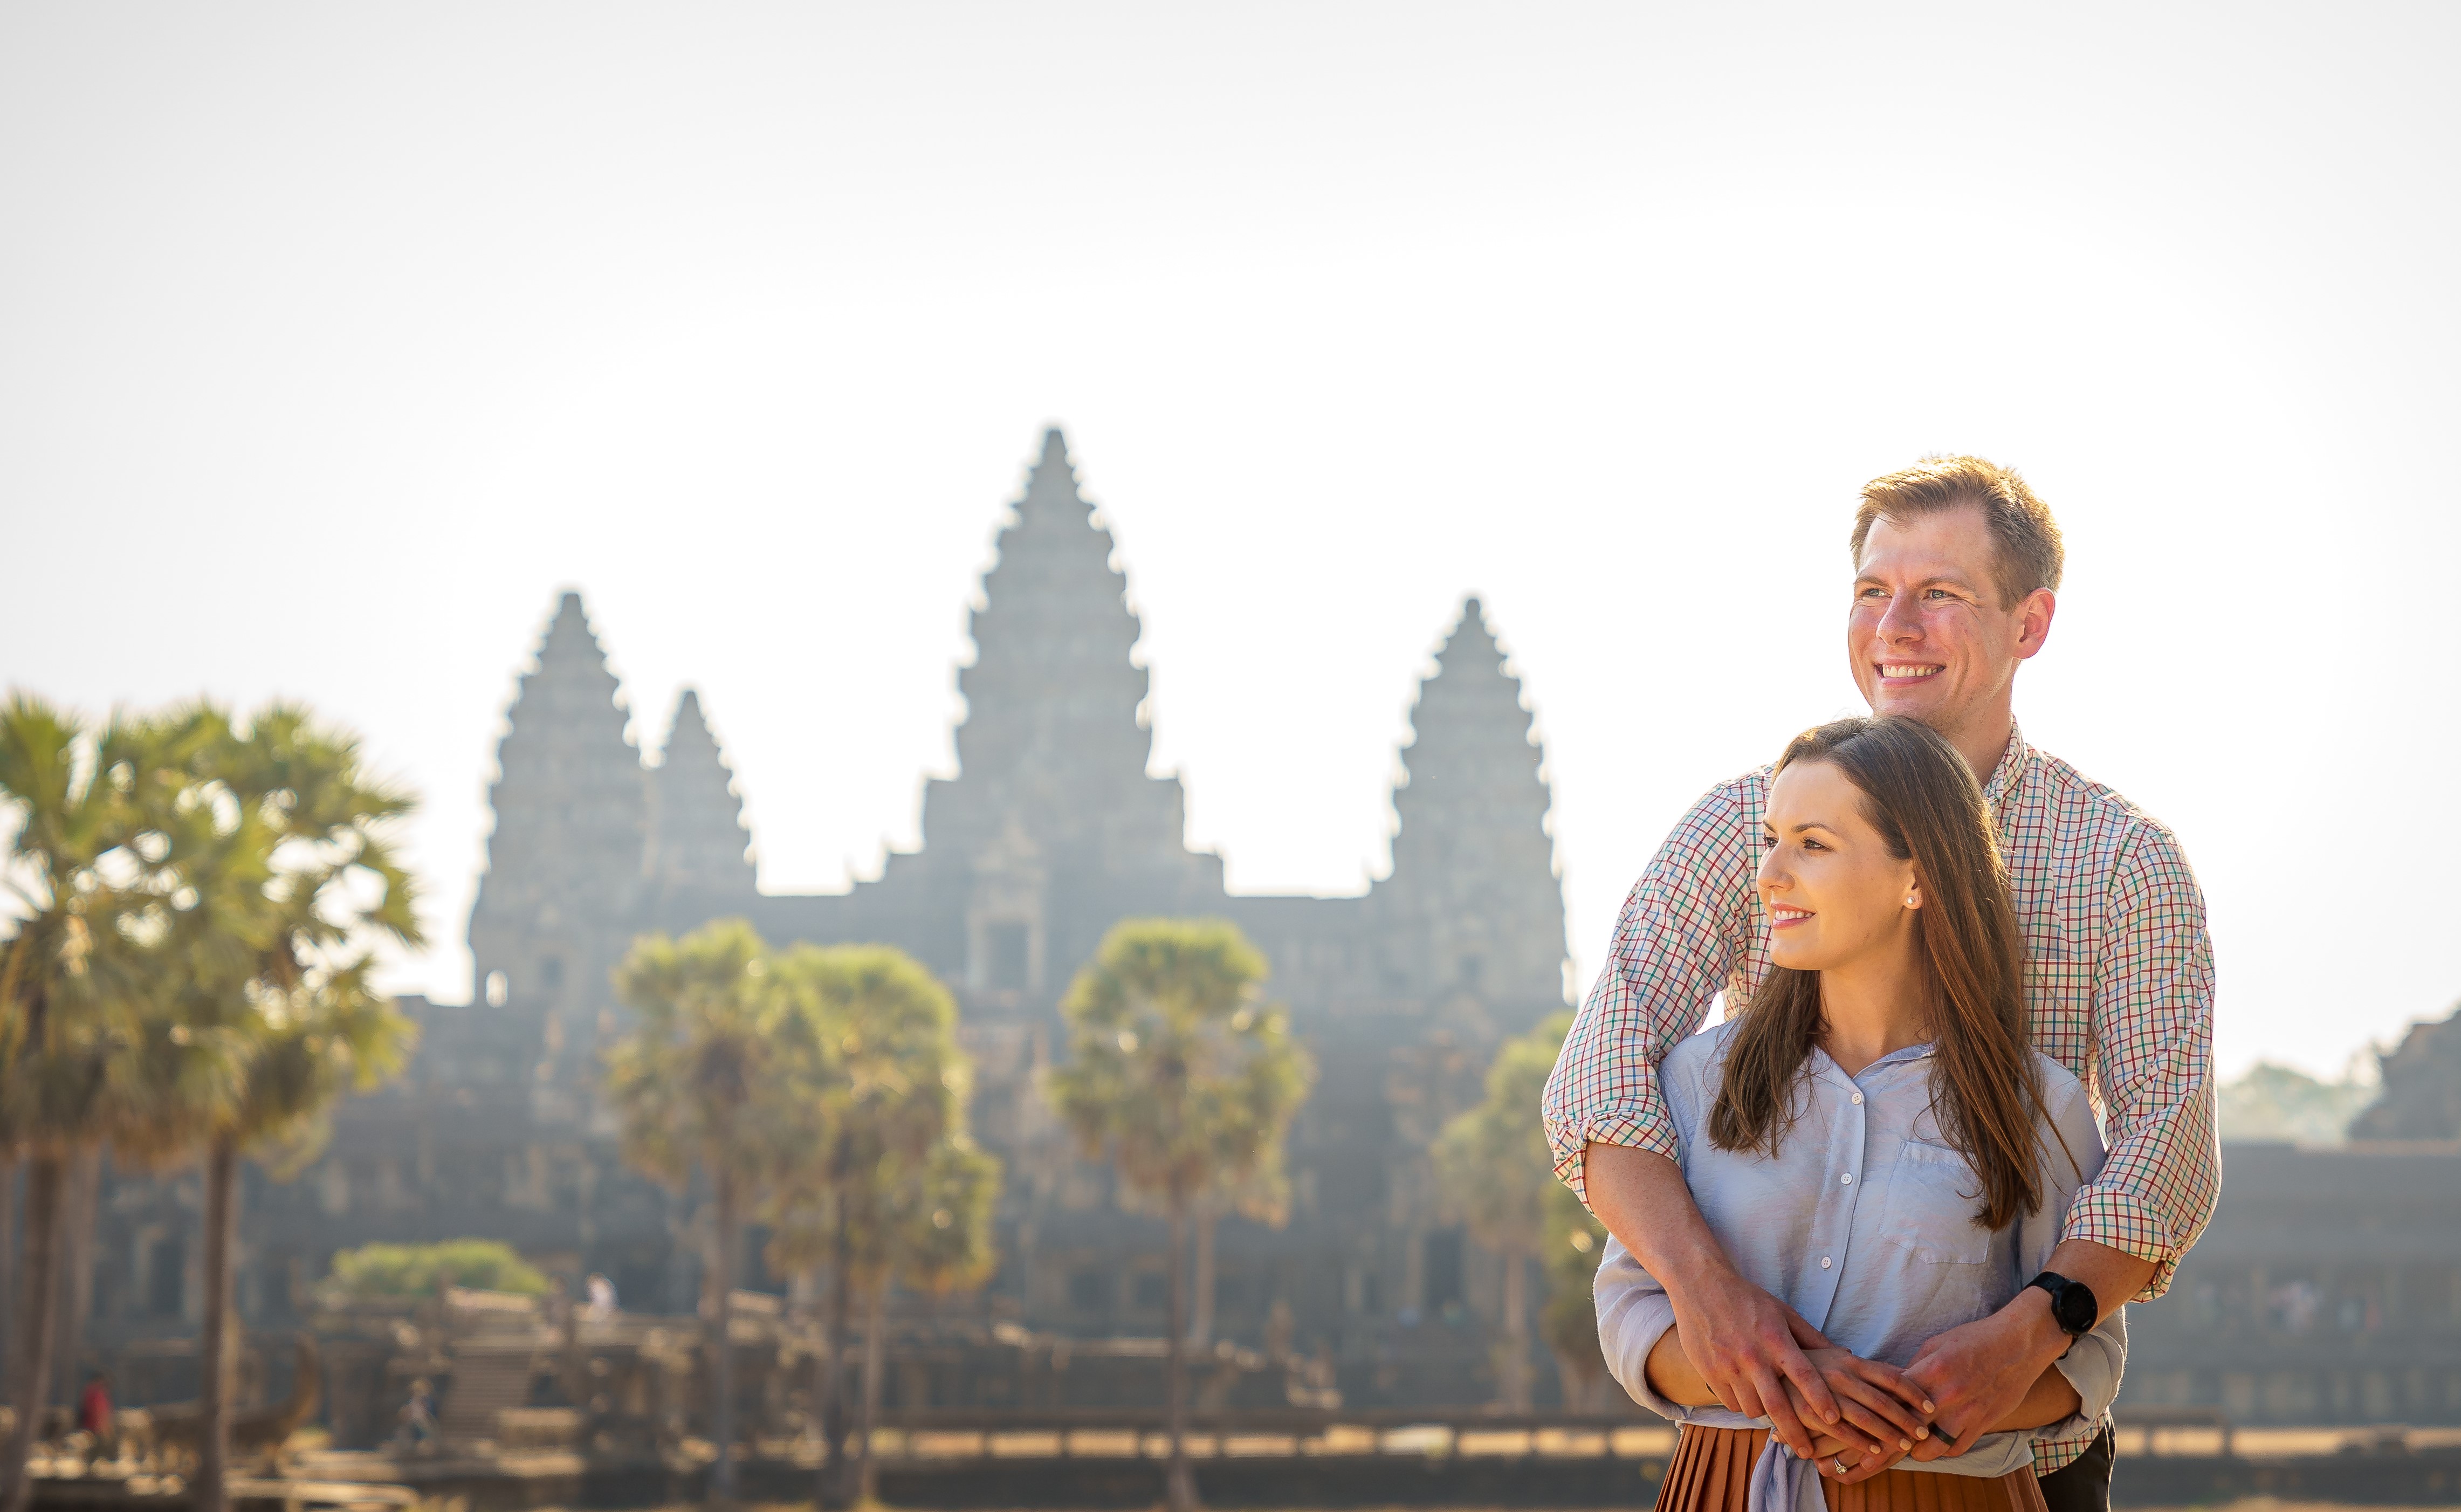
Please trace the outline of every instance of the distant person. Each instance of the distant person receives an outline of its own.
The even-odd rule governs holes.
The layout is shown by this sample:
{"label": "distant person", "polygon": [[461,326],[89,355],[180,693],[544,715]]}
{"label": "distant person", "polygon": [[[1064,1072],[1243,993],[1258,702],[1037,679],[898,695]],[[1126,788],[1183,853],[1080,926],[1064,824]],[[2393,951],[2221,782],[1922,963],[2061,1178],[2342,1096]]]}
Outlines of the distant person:
{"label": "distant person", "polygon": [[1658,1503],[1694,1512],[1794,1512],[1822,1505],[1821,1478],[1862,1488],[1860,1506],[1944,1512],[2041,1512],[2035,1447],[2095,1432],[2118,1388],[2125,1356],[2124,1310],[2063,1318],[2076,1342],[1999,1417],[1957,1435],[1957,1457],[1893,1466],[1930,1437],[1926,1390],[1898,1368],[1933,1338],[2001,1310],[2046,1267],[2077,1190],[2102,1171],[2105,1152],[2083,1084],[2028,1044],[2021,938],[1980,784],[1947,740],[1910,718],[1844,719],[1797,735],[1777,763],[1764,820],[1768,838],[1755,883],[1774,920],[1770,969],[1744,1011],[1679,1045],[1660,1067],[1669,1122],[1681,1142],[1683,1178],[1717,1243],[1741,1274],[1819,1326],[1829,1342],[1807,1357],[1855,1425],[1894,1451],[1868,1456],[1857,1435],[1814,1430],[1811,1460],[1790,1456],[1758,1420],[1726,1407],[1702,1376],[1665,1288],[1623,1247],[1612,1245],[1596,1282],[1601,1341],[1609,1367],[1636,1398],[1685,1425]]}
{"label": "distant person", "polygon": [[612,1320],[618,1312],[618,1300],[615,1287],[608,1277],[601,1273],[590,1273],[585,1284],[588,1299],[587,1318],[593,1322],[604,1322]]}
{"label": "distant person", "polygon": [[116,1440],[114,1410],[106,1377],[100,1372],[88,1374],[78,1401],[76,1424],[92,1440],[94,1459],[107,1459]]}
{"label": "distant person", "polygon": [[[2052,514],[2015,473],[1977,458],[1938,458],[1866,484],[1849,539],[1856,576],[1845,629],[1850,669],[1873,713],[1914,717],[1947,738],[1979,778],[1994,822],[2028,966],[2026,992],[2032,1043],[2084,1085],[2107,1118],[2109,1161],[2075,1197],[2048,1268],[2105,1318],[2127,1301],[2157,1297],[2210,1217],[2219,1182],[2210,1073],[2214,972],[2201,892],[2174,838],[2158,821],[2023,738],[2012,716],[2015,673],[2048,639],[2065,549]],[[1754,885],[1772,776],[1766,766],[1711,790],[1676,827],[1624,904],[1608,964],[1575,1021],[1546,1091],[1545,1110],[1558,1172],[1612,1231],[1607,1259],[1626,1250],[1665,1287],[1690,1357],[1718,1399],[1808,1456],[1814,1429],[1857,1430],[1804,1351],[1829,1345],[1819,1328],[1739,1270],[1687,1190],[1659,1063],[1701,1028],[1717,994],[1740,1013],[1770,972],[1770,915]],[[2008,1416],[2068,1344],[2048,1291],[2029,1288],[1995,1313],[1930,1339],[1906,1365],[1937,1408],[1929,1418],[1961,1445]],[[2036,1446],[2035,1466],[2053,1509],[2108,1507],[2111,1444],[2107,1424]],[[1953,1454],[1936,1435],[1916,1442],[1916,1459]],[[2133,644],[2109,651],[2141,666],[2147,649]],[[1887,1435],[1872,1432],[1864,1448],[1896,1453]]]}
{"label": "distant person", "polygon": [[436,1440],[437,1419],[432,1385],[426,1377],[419,1377],[413,1381],[408,1397],[400,1411],[401,1437],[408,1450],[414,1454],[425,1454],[432,1450]]}

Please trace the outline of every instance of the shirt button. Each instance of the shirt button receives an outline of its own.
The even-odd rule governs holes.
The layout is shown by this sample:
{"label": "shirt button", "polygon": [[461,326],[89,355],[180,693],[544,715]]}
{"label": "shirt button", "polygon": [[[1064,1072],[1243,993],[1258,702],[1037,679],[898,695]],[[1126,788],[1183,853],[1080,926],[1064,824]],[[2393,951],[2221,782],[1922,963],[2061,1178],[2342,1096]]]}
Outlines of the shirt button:
{"label": "shirt button", "polygon": [[1863,1095],[1858,1092],[1852,1095],[1851,1100],[1853,1105],[1861,1105],[1864,1100]]}
{"label": "shirt button", "polygon": [[1832,1267],[1832,1259],[1829,1256],[1823,1256],[1820,1263],[1823,1269],[1828,1269]]}
{"label": "shirt button", "polygon": [[1841,1184],[1851,1184],[1852,1178],[1851,1173],[1847,1173],[1840,1176]]}

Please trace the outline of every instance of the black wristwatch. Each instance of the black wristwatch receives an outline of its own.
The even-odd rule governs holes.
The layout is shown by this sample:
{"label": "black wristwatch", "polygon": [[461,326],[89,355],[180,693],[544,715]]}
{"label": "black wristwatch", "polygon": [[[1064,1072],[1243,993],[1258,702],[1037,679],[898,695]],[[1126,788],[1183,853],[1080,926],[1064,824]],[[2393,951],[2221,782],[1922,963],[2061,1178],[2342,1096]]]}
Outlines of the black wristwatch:
{"label": "black wristwatch", "polygon": [[2046,1270],[2036,1276],[2028,1285],[2044,1289],[2050,1295],[2054,1321],[2072,1338],[2080,1337],[2093,1329],[2099,1320],[2098,1299],[2086,1285]]}

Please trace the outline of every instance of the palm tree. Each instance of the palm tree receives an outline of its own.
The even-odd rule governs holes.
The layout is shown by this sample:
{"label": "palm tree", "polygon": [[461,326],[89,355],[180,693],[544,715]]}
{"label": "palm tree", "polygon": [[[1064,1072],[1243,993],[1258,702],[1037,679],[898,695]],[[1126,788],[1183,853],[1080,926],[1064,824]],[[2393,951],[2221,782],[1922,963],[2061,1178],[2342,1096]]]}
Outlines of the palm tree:
{"label": "palm tree", "polygon": [[1288,1221],[1289,1182],[1279,1148],[1274,1148],[1252,1169],[1230,1182],[1201,1195],[1191,1208],[1194,1258],[1193,1297],[1186,1342],[1200,1351],[1211,1344],[1217,1275],[1216,1242],[1220,1219],[1231,1212],[1278,1229]]}
{"label": "palm tree", "polygon": [[1185,1302],[1188,1227],[1191,1209],[1202,1198],[1277,1166],[1290,1122],[1314,1077],[1313,1057],[1290,1035],[1285,1012],[1259,1000],[1267,965],[1233,924],[1214,919],[1125,920],[1112,928],[1061,1004],[1070,1031],[1071,1061],[1050,1074],[1048,1095],[1089,1156],[1108,1152],[1127,1187],[1165,1207],[1168,1232],[1167,1414],[1170,1454],[1166,1491],[1174,1512],[1194,1507],[1197,1494],[1186,1456]]}
{"label": "palm tree", "polygon": [[200,1137],[204,1147],[203,1365],[200,1459],[195,1497],[198,1512],[222,1512],[236,1375],[233,1279],[240,1160],[250,1153],[272,1158],[278,1172],[294,1173],[316,1152],[330,1106],[349,1090],[370,1090],[400,1066],[416,1034],[371,981],[376,942],[414,948],[421,942],[415,885],[394,857],[387,831],[413,804],[365,773],[355,738],[317,723],[302,706],[274,703],[239,728],[225,711],[202,702],[175,713],[162,725],[163,753],[182,779],[173,809],[214,819],[178,830],[165,860],[181,885],[162,946],[153,955],[160,994],[176,1024],[169,1056],[215,1035],[241,1067],[235,1081],[216,1087],[186,1076],[190,1094],[160,1099],[136,1141],[161,1150]]}
{"label": "palm tree", "polygon": [[818,1018],[748,923],[738,919],[715,922],[678,941],[660,934],[641,938],[614,974],[619,998],[639,1015],[635,1029],[608,1052],[606,1094],[620,1121],[626,1158],[645,1172],[680,1189],[697,1167],[713,1192],[714,1272],[709,1304],[709,1423],[718,1454],[712,1472],[712,1496],[734,1497],[733,1301],[746,1217],[768,1192],[779,1171],[807,1157],[824,1128],[825,1070],[836,1050],[820,1039]]}
{"label": "palm tree", "polygon": [[933,1167],[934,1154],[962,1139],[969,1068],[955,1042],[955,1007],[945,988],[910,956],[886,946],[802,947],[781,955],[778,970],[802,992],[818,1036],[836,1051],[826,1137],[810,1148],[821,1153],[786,1171],[773,1212],[773,1255],[782,1267],[799,1269],[826,1265],[830,1277],[821,1378],[823,1454],[821,1501],[831,1505],[866,1495],[870,1423],[865,1422],[865,1464],[852,1466],[845,1456],[841,1360],[858,1293],[873,1317],[875,1340],[888,1279],[901,1264],[901,1219],[931,1181],[952,1179],[953,1166]]}
{"label": "palm tree", "polygon": [[1503,1404],[1509,1411],[1527,1412],[1531,1407],[1528,1268],[1540,1254],[1548,1221],[1548,1191],[1555,1184],[1539,1110],[1541,1096],[1571,1019],[1561,1013],[1529,1034],[1504,1043],[1487,1072],[1485,1100],[1446,1123],[1431,1149],[1443,1207],[1504,1263],[1501,1309],[1504,1336],[1497,1349],[1496,1365]]}
{"label": "palm tree", "polygon": [[920,1161],[902,1160],[883,1164],[877,1206],[878,1266],[859,1279],[867,1297],[860,1427],[861,1450],[854,1462],[852,1503],[865,1506],[876,1501],[876,1465],[873,1445],[884,1376],[888,1298],[893,1284],[926,1295],[939,1296],[978,1287],[996,1269],[997,1257],[992,1242],[992,1220],[1000,1183],[1001,1164],[960,1133],[934,1145]]}
{"label": "palm tree", "polygon": [[139,959],[148,920],[159,923],[165,839],[145,826],[155,777],[153,732],[140,724],[118,721],[97,732],[38,699],[15,694],[0,710],[0,803],[11,829],[0,873],[15,929],[0,947],[0,1148],[26,1166],[24,1264],[15,1278],[19,1314],[9,1383],[16,1424],[0,1455],[0,1512],[20,1512],[31,1502],[26,1458],[41,1427],[57,1335],[55,1308],[62,1204],[72,1164],[147,1101],[139,1077],[146,998]]}

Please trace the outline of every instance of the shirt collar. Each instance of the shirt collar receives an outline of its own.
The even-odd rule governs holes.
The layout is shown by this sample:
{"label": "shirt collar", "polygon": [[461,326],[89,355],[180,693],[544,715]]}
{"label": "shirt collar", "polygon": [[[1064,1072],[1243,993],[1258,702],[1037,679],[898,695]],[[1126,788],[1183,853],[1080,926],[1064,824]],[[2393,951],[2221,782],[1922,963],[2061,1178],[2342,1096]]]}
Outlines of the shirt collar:
{"label": "shirt collar", "polygon": [[1851,1089],[1859,1086],[1861,1079],[1875,1072],[1929,1058],[1935,1052],[1935,1042],[1925,1042],[1900,1049],[1871,1063],[1857,1075],[1851,1075],[1817,1043],[1811,1049],[1812,1067],[1815,1076],[1832,1076],[1839,1085]]}
{"label": "shirt collar", "polygon": [[2001,756],[1983,784],[1983,795],[1988,804],[1997,809],[2016,796],[2030,766],[2031,749],[2022,737],[2022,729],[2012,717],[2009,738]]}

